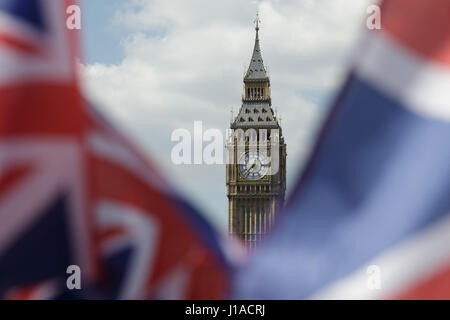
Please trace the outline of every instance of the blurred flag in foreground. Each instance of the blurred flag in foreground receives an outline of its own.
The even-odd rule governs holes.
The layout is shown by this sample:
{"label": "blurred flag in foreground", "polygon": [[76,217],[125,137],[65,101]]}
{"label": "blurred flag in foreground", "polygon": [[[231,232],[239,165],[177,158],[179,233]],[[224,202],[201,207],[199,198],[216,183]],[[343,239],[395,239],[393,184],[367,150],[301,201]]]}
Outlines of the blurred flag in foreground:
{"label": "blurred flag in foreground", "polygon": [[[96,298],[176,298],[221,298],[227,295],[228,269],[215,233],[196,211],[175,194],[149,163],[80,97],[74,60],[77,44],[75,38],[76,31],[66,29],[66,9],[73,1],[35,0],[1,0],[0,5],[0,299]],[[76,273],[81,270],[81,290],[68,290],[66,280]]]}
{"label": "blurred flag in foreground", "polygon": [[369,32],[356,53],[353,70],[339,96],[305,172],[299,180],[289,205],[272,237],[238,275],[235,283],[237,298],[264,298],[287,299],[310,298],[337,299],[408,298],[450,298],[450,18],[450,0],[387,0],[381,6],[382,30]]}

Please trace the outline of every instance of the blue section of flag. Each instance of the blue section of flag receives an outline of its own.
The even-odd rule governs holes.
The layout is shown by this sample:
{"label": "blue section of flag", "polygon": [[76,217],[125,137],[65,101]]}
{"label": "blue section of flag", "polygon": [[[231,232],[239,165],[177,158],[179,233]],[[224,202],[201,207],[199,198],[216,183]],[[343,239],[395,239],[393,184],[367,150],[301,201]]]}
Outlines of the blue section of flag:
{"label": "blue section of flag", "polygon": [[0,298],[9,289],[17,287],[31,285],[56,278],[66,278],[66,268],[73,263],[72,252],[69,242],[69,233],[67,221],[67,204],[64,196],[59,196],[40,216],[28,229],[24,230],[22,234],[12,245],[7,251],[0,256]]}
{"label": "blue section of flag", "polygon": [[288,208],[278,225],[271,240],[239,275],[236,284],[239,298],[276,298],[297,299],[306,298],[323,287],[353,272],[378,254],[433,222],[450,211],[450,123],[419,116],[352,75],[341,95],[313,156],[292,197]]}
{"label": "blue section of flag", "polygon": [[118,299],[120,290],[130,272],[129,264],[132,259],[133,251],[132,245],[126,246],[117,252],[110,256],[105,259],[106,271],[105,275],[108,279],[104,293],[108,299]]}
{"label": "blue section of flag", "polygon": [[25,0],[27,1],[19,0],[0,0],[0,11],[3,11],[25,22],[42,31],[45,29],[45,21],[43,17],[42,5],[40,0]]}

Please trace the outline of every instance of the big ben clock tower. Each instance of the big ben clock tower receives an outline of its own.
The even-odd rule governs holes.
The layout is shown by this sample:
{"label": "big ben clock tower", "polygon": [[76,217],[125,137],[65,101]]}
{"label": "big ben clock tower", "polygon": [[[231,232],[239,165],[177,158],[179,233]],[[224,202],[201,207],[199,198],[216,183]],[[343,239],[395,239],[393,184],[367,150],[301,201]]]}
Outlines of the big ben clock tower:
{"label": "big ben clock tower", "polygon": [[261,53],[259,37],[259,20],[257,15],[256,24],[256,37],[253,53],[249,67],[244,77],[242,100],[242,105],[237,116],[231,122],[231,133],[228,137],[226,146],[227,154],[226,179],[228,202],[229,232],[230,236],[242,240],[244,246],[250,250],[255,248],[258,244],[270,230],[276,218],[276,214],[284,203],[286,184],[286,146],[279,121],[272,108],[269,76],[264,65]]}

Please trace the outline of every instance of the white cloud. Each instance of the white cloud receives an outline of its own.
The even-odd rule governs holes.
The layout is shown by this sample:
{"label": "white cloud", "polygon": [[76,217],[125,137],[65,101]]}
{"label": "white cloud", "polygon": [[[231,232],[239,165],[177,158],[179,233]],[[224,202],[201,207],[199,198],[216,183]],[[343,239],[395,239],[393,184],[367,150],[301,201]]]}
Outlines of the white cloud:
{"label": "white cloud", "polygon": [[312,138],[325,109],[322,98],[337,89],[346,69],[345,62],[362,26],[368,0],[351,1],[347,0],[299,0],[248,2],[233,0],[222,1],[200,0],[128,0],[112,19],[117,24],[129,30],[129,36],[122,40],[126,55],[119,65],[91,64],[83,68],[88,95],[121,126],[127,130],[160,164],[173,181],[182,181],[180,188],[194,198],[217,223],[226,229],[227,209],[224,168],[219,166],[173,166],[170,161],[170,150],[174,144],[170,140],[170,133],[178,127],[192,128],[194,120],[202,120],[206,126],[225,130],[229,125],[231,106],[236,112],[240,104],[244,66],[248,64],[254,43],[254,31],[252,23],[255,12],[259,10],[262,21],[260,33],[263,57],[270,70],[273,102],[284,119],[282,124],[288,147],[288,178],[294,177],[308,153]]}

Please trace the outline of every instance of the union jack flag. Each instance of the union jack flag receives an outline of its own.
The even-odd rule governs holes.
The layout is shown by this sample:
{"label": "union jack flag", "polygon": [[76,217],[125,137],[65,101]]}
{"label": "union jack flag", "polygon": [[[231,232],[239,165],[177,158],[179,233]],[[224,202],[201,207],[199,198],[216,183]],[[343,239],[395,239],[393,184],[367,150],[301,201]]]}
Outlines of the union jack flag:
{"label": "union jack flag", "polygon": [[[131,299],[162,298],[172,299],[223,298],[227,293],[229,267],[222,253],[220,239],[199,213],[173,191],[150,162],[142,155],[83,99],[78,86],[75,59],[77,52],[76,32],[66,29],[66,8],[75,1],[31,0],[0,0],[0,299],[108,298]],[[69,290],[66,285],[67,267],[75,264],[81,268],[82,290]]]}

